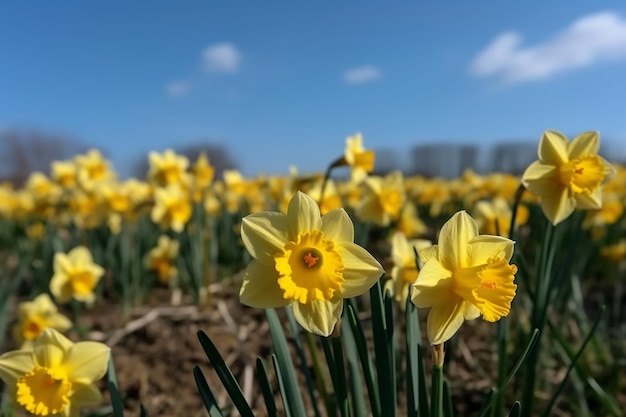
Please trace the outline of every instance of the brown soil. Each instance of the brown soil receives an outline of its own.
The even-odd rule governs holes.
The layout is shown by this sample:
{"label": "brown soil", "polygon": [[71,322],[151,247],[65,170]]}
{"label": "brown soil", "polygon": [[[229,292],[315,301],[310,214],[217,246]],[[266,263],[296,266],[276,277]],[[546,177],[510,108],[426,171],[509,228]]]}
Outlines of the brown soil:
{"label": "brown soil", "polygon": [[[195,365],[199,365],[227,416],[231,410],[230,401],[201,347],[196,334],[201,329],[212,339],[231,368],[257,415],[265,415],[263,402],[254,373],[257,355],[265,359],[268,370],[272,367],[268,360],[271,350],[269,331],[263,311],[240,305],[238,298],[238,281],[212,286],[210,303],[204,308],[191,305],[190,300],[184,297],[178,306],[172,306],[169,289],[156,291],[146,307],[123,310],[118,304],[101,300],[93,309],[84,311],[79,324],[89,330],[85,338],[102,341],[111,346],[120,389],[124,398],[127,415],[138,416],[140,404],[144,406],[150,416],[169,417],[190,416],[207,416],[195,384],[192,370]],[[450,384],[457,416],[475,415],[486,394],[494,384],[496,357],[494,352],[495,326],[480,320],[465,323],[453,344],[448,344],[446,378]],[[556,384],[563,377],[563,364],[556,364],[545,375]],[[107,403],[106,383],[101,381]],[[554,415],[569,415],[556,409]],[[427,349],[424,354],[429,359],[431,354]],[[78,339],[78,334],[70,334],[71,338]],[[277,392],[276,381],[272,380]]]}

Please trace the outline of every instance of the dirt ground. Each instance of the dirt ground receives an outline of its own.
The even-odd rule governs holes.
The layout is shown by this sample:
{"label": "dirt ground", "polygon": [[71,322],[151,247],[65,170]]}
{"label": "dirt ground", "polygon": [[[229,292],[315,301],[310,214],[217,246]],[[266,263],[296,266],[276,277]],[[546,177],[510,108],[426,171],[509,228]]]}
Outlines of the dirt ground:
{"label": "dirt ground", "polygon": [[[90,330],[85,338],[106,342],[111,347],[120,389],[124,397],[127,415],[138,416],[140,404],[144,406],[150,416],[167,417],[194,416],[207,416],[195,384],[192,369],[196,364],[201,367],[220,404],[228,411],[230,403],[197,338],[197,331],[202,330],[213,340],[229,365],[258,416],[265,415],[263,401],[258,391],[258,385],[254,376],[256,356],[264,357],[269,370],[271,366],[267,359],[272,351],[269,330],[263,310],[244,307],[238,300],[238,283],[236,279],[211,287],[211,301],[207,307],[194,307],[184,295],[179,306],[172,305],[170,290],[156,290],[147,306],[124,311],[120,306],[101,299],[92,310],[86,310],[81,317],[80,325]],[[494,383],[496,356],[493,351],[496,326],[480,320],[465,323],[453,345],[448,346],[446,377],[450,385],[457,416],[475,415],[486,394]],[[563,375],[563,367],[555,364],[555,369],[546,371],[546,377],[556,384]],[[556,409],[554,415],[570,415]],[[426,357],[430,358],[430,352],[425,350]],[[77,334],[70,334],[70,338],[77,338]],[[106,383],[102,381],[102,387],[106,391]],[[104,396],[107,402],[109,397],[106,392]]]}

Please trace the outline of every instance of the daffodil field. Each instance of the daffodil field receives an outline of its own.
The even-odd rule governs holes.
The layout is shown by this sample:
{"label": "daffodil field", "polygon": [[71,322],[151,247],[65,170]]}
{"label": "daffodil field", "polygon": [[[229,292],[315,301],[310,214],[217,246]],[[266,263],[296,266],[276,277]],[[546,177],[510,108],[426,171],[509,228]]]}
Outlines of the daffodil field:
{"label": "daffodil field", "polygon": [[[337,158],[315,173],[245,178],[234,169],[217,178],[207,153],[192,161],[172,151],[150,152],[146,178],[122,180],[97,149],[51,165],[49,172],[33,172],[23,186],[0,185],[0,416],[159,416],[421,416],[624,416],[626,408],[626,215],[626,169],[598,154],[601,140],[596,132],[585,132],[571,139],[556,131],[545,131],[538,144],[538,157],[520,177],[505,173],[478,174],[469,170],[456,179],[404,176],[400,170],[375,175],[375,152],[366,148],[359,133],[337,147]],[[158,391],[145,382],[139,394],[132,392],[126,375],[148,375],[163,368],[160,379],[176,379],[180,392]],[[173,329],[191,323],[194,345],[145,327],[165,311],[174,318]],[[172,347],[140,370],[142,352],[132,350],[143,339],[151,348]],[[168,409],[155,406],[163,394],[175,401]],[[184,355],[192,360],[188,371],[176,360]],[[200,324],[208,317],[219,317],[210,326]],[[232,287],[235,303],[225,298]],[[260,342],[246,345],[252,335]],[[168,308],[154,306],[157,298]]]}

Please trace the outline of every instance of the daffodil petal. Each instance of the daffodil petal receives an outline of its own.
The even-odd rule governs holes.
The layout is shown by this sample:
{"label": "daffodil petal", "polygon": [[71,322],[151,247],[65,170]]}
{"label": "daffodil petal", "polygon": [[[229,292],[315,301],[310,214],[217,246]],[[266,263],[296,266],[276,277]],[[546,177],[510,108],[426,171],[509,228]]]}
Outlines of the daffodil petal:
{"label": "daffodil petal", "polygon": [[451,292],[453,281],[451,272],[444,268],[442,264],[437,259],[433,258],[424,264],[417,279],[413,285],[411,296],[412,301],[417,307],[422,308],[430,307],[437,304],[444,303],[451,296]]}
{"label": "daffodil petal", "polygon": [[535,181],[539,180],[543,180],[547,178],[555,178],[557,174],[557,170],[555,166],[551,165],[546,165],[539,161],[535,161],[527,167],[522,176],[522,181],[523,185],[527,188],[533,193],[536,192],[529,188],[529,184]]}
{"label": "daffodil petal", "polygon": [[501,257],[509,261],[512,256],[515,242],[507,238],[489,235],[479,235],[468,242],[472,259],[471,262],[472,266],[475,266],[487,263],[487,259],[495,257]]}
{"label": "daffodil petal", "polygon": [[340,247],[340,252],[344,268],[343,274],[344,282],[342,285],[342,296],[345,298],[355,297],[362,294],[371,288],[384,272],[383,268],[380,264],[370,253],[360,246],[356,244],[347,242],[343,242]]}
{"label": "daffodil petal", "polygon": [[82,246],[78,246],[69,252],[68,256],[73,265],[79,265],[90,264],[94,261],[90,252],[86,247]]}
{"label": "daffodil petal", "polygon": [[284,214],[276,212],[260,212],[262,213],[251,214],[243,218],[241,228],[241,237],[244,244],[252,257],[267,265],[273,265],[275,254],[280,251],[287,242],[287,218]]}
{"label": "daffodil petal", "polygon": [[465,302],[464,310],[463,315],[465,320],[473,320],[479,317],[481,314],[480,310],[474,305],[468,302]]}
{"label": "daffodil petal", "polygon": [[437,258],[438,256],[438,245],[432,245],[432,246],[419,249],[418,254],[423,263],[425,263],[429,260],[434,257]]}
{"label": "daffodil petal", "polygon": [[80,406],[87,405],[99,404],[102,400],[102,396],[101,392],[95,385],[91,384],[83,384],[73,383],[72,385],[73,393],[71,399],[72,405]]}
{"label": "daffodil petal", "polygon": [[62,272],[64,273],[68,272],[71,268],[72,266],[71,262],[69,258],[66,254],[58,252],[54,256],[54,261],[53,259],[54,266],[54,270],[58,272]]}
{"label": "daffodil petal", "polygon": [[568,161],[568,148],[567,150],[569,139],[559,132],[552,130],[546,130],[544,133],[539,145],[538,155],[540,160],[545,164],[558,166]]}
{"label": "daffodil petal", "polygon": [[576,206],[581,209],[598,209],[602,208],[603,203],[602,192],[601,188],[598,188],[590,194],[578,194],[575,196],[576,202]]}
{"label": "daffodil petal", "polygon": [[556,225],[564,220],[575,210],[576,204],[575,198],[571,197],[567,191],[567,190],[554,185],[552,193],[542,196],[540,199],[541,206],[545,216],[550,220],[553,225]]}
{"label": "daffodil petal", "polygon": [[273,266],[268,266],[258,261],[254,260],[247,266],[244,276],[243,283],[239,293],[241,303],[252,307],[263,308],[272,308],[281,307],[290,303],[284,297],[284,291],[278,286],[278,273]]}
{"label": "daffodil petal", "polygon": [[295,240],[295,239],[299,233],[306,232],[313,230],[320,230],[321,226],[321,216],[319,207],[315,201],[309,196],[299,190],[291,200],[288,207],[287,221],[288,227],[288,240]]}
{"label": "daffodil petal", "polygon": [[451,338],[458,330],[464,322],[464,306],[465,302],[458,296],[452,296],[447,302],[434,305],[429,313],[427,321],[427,332],[429,340],[432,345],[437,345],[443,343]]}
{"label": "daffodil petal", "polygon": [[458,266],[463,267],[468,266],[469,258],[467,248],[467,242],[479,234],[476,223],[466,211],[462,210],[454,214],[442,227],[438,241],[439,253],[439,259],[444,267],[451,270]]}
{"label": "daffodil petal", "polygon": [[594,155],[598,153],[600,146],[600,141],[598,132],[594,131],[589,131],[581,134],[576,137],[570,142],[567,145],[569,156],[569,160],[577,159],[586,155]]}
{"label": "daffodil petal", "polygon": [[321,218],[321,230],[324,234],[325,239],[340,242],[354,242],[354,227],[352,221],[346,211],[342,208],[331,211]]}
{"label": "daffodil petal", "polygon": [[59,332],[53,329],[47,328],[35,339],[33,350],[36,364],[40,366],[51,368],[58,366],[63,362],[68,351],[72,347],[73,343]]}
{"label": "daffodil petal", "polygon": [[107,371],[110,354],[110,348],[104,344],[97,342],[85,341],[76,343],[71,347],[67,353],[65,360],[65,367],[67,370],[69,379],[82,384],[89,384],[103,377]]}
{"label": "daffodil petal", "polygon": [[343,308],[343,300],[340,298],[328,301],[313,301],[305,304],[297,303],[293,303],[293,311],[296,321],[308,332],[322,336],[329,336],[333,331],[341,315]]}
{"label": "daffodil petal", "polygon": [[14,382],[22,376],[32,371],[35,366],[33,352],[25,350],[16,350],[7,352],[0,356],[0,377],[5,383],[8,386],[14,385]]}

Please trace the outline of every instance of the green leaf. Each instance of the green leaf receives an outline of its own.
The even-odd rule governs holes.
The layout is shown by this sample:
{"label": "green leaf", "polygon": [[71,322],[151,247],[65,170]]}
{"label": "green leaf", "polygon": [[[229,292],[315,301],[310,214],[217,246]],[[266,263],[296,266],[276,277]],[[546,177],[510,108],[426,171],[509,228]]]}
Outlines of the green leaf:
{"label": "green leaf", "polygon": [[198,337],[203,348],[209,360],[213,366],[217,374],[228,393],[233,403],[241,415],[243,417],[255,417],[243,394],[239,385],[228,366],[225,362],[218,349],[206,334],[202,330],[198,330]]}
{"label": "green leaf", "polygon": [[521,413],[521,403],[518,401],[516,401],[513,405],[509,414],[509,417],[520,417]]}
{"label": "green leaf", "polygon": [[419,319],[417,310],[408,296],[405,308],[406,324],[406,356],[407,406],[407,417],[418,417],[419,390],[419,380],[418,349],[420,348],[421,336],[419,325]]}
{"label": "green leaf", "polygon": [[375,362],[377,370],[378,382],[378,386],[380,391],[381,409],[382,416],[396,416],[396,411],[395,367],[392,361],[393,356],[391,350],[393,347],[390,342],[393,331],[387,328],[388,323],[392,321],[385,316],[386,309],[381,290],[380,278],[370,290],[370,298],[372,313],[372,322],[374,342]]}
{"label": "green leaf", "polygon": [[346,357],[348,365],[350,388],[355,417],[356,416],[363,416],[367,415],[363,389],[363,382],[358,362],[358,351],[356,345],[355,340],[349,321],[348,314],[343,314],[342,321],[341,331],[346,351]]}
{"label": "green leaf", "polygon": [[278,416],[277,411],[274,394],[271,386],[265,365],[263,361],[260,357],[257,357],[256,362],[256,375],[259,382],[261,391],[263,396],[267,411],[267,416],[270,417]]}
{"label": "green leaf", "polygon": [[287,400],[291,409],[296,416],[305,416],[306,412],[298,382],[291,357],[291,353],[288,346],[282,327],[281,323],[275,310],[273,309],[266,309],[265,311],[269,326],[274,350],[276,354],[276,360],[281,372],[281,378],[285,383],[284,389],[286,397],[284,400]]}
{"label": "green leaf", "polygon": [[451,394],[449,384],[448,382],[444,380],[443,383],[443,413],[444,417],[452,417],[454,416],[454,412],[453,410]]}
{"label": "green leaf", "polygon": [[208,412],[210,417],[224,417],[211,390],[200,368],[196,365],[193,369],[193,372],[196,384],[197,387],[206,409]]}

